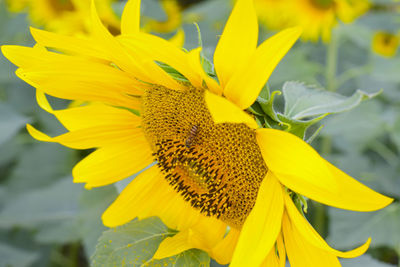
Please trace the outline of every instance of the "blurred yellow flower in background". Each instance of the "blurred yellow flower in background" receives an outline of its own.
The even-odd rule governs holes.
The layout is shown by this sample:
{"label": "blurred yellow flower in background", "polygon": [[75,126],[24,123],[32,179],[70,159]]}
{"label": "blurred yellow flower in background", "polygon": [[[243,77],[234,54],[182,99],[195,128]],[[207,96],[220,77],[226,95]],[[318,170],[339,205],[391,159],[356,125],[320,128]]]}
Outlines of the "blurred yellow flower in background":
{"label": "blurred yellow flower in background", "polygon": [[300,26],[304,29],[301,40],[317,42],[320,38],[327,43],[330,39],[332,28],[340,21],[348,24],[369,10],[369,2],[366,0],[274,0],[255,0],[256,8],[259,15],[260,13],[261,22],[268,28],[276,30],[291,26]]}
{"label": "blurred yellow flower in background", "polygon": [[389,32],[379,31],[374,34],[372,41],[372,50],[376,53],[382,56],[387,57],[391,57],[395,56],[396,53],[399,45],[400,37],[397,35],[393,34]]}
{"label": "blurred yellow flower in background", "polygon": [[[139,31],[140,0],[130,0],[122,13],[120,36],[115,37],[105,28],[93,5],[91,11],[91,34],[84,38],[74,37],[33,29],[32,34],[37,43],[36,47],[2,46],[3,54],[18,67],[17,76],[37,88],[37,100],[41,107],[54,115],[69,132],[56,137],[50,137],[28,125],[28,132],[38,140],[56,142],[75,149],[97,148],[73,168],[74,182],[85,183],[87,188],[108,185],[141,172],[123,191],[102,216],[104,224],[113,227],[124,224],[137,217],[159,216],[168,227],[179,231],[174,237],[165,238],[154,257],[162,259],[192,248],[203,249],[222,265],[231,262],[231,266],[285,266],[286,253],[292,266],[340,266],[337,257],[355,257],[365,252],[369,245],[370,240],[357,249],[345,253],[334,250],[321,238],[295,206],[292,199],[298,193],[327,205],[357,211],[373,211],[389,205],[392,200],[368,188],[327,162],[309,145],[301,139],[289,133],[273,129],[261,129],[252,117],[245,112],[254,102],[276,66],[300,36],[301,28],[295,27],[281,31],[258,46],[258,21],[252,1],[238,0],[229,18],[214,53],[214,64],[218,81],[206,73],[202,67],[201,47],[186,52],[170,42],[156,36]],[[46,99],[46,94],[59,98],[89,102],[87,105],[54,111]],[[165,66],[174,69],[174,76],[165,71]],[[47,50],[48,48],[69,52],[62,54]]]}
{"label": "blurred yellow flower in background", "polygon": [[[184,20],[183,11],[193,5],[200,2],[204,1],[206,0],[160,0],[161,5],[166,17],[165,21],[160,21],[153,19],[149,18],[145,18],[144,30],[153,32],[162,33],[168,33],[173,31],[179,28],[182,24]],[[193,20],[189,22],[194,22]]]}
{"label": "blurred yellow flower in background", "polygon": [[[87,33],[89,29],[89,24],[90,6],[91,0],[7,0],[8,7],[11,12],[27,12],[33,25],[43,27],[48,30],[61,33],[74,34]],[[114,12],[111,4],[117,0],[94,0],[96,4],[101,20],[110,31],[114,34],[119,33],[119,27],[120,21],[118,17]]]}

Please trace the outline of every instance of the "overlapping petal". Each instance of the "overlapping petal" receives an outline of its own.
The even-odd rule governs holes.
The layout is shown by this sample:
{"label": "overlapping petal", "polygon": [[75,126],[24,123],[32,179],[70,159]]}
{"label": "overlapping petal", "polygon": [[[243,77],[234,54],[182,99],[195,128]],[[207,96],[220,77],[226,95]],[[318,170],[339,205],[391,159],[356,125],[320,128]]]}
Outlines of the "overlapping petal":
{"label": "overlapping petal", "polygon": [[330,247],[308,222],[299,212],[289,196],[286,193],[284,197],[285,201],[285,205],[287,213],[290,219],[293,223],[293,226],[302,236],[305,239],[312,245],[328,252],[334,255],[344,258],[352,258],[357,257],[365,253],[369,246],[371,239],[369,238],[366,243],[359,247],[353,250],[346,252],[342,252],[334,249]]}
{"label": "overlapping petal", "polygon": [[33,86],[38,88],[50,95],[57,97],[66,99],[90,101],[99,101],[116,105],[137,108],[137,101],[128,95],[141,95],[146,85],[128,76],[124,73],[115,68],[96,62],[81,58],[44,51],[40,49],[15,46],[3,46],[2,51],[13,63],[20,67],[17,71],[17,75],[22,79]]}
{"label": "overlapping petal", "polygon": [[87,128],[96,127],[100,127],[106,125],[130,125],[133,129],[139,126],[141,122],[140,117],[125,109],[118,108],[98,103],[92,103],[86,106],[76,107],[60,110],[53,110],[42,93],[38,92],[37,95],[37,99],[38,103],[43,109],[52,114],[64,125],[64,127],[70,131],[74,131]]}
{"label": "overlapping petal", "polygon": [[254,119],[234,104],[223,97],[217,95],[211,92],[205,91],[205,99],[208,109],[212,116],[215,123],[243,123],[250,127],[254,129],[258,128],[258,126]]}
{"label": "overlapping petal", "polygon": [[256,136],[264,159],[268,167],[284,185],[297,192],[319,201],[324,198],[324,192],[330,192],[333,194],[339,194],[338,184],[325,162],[326,162],[313,148],[295,135],[283,131],[272,129],[258,129]]}
{"label": "overlapping petal", "polygon": [[[267,252],[272,250],[276,241],[281,228],[281,224],[284,207],[284,204],[282,188],[279,182],[271,172],[268,172],[266,177],[264,178],[259,190],[256,203],[246,220],[244,224],[230,265],[231,267],[240,266],[259,266],[264,260]],[[275,258],[272,254],[270,257]]]}
{"label": "overlapping petal", "polygon": [[86,183],[87,188],[102,186],[113,183],[128,177],[142,170],[153,162],[152,153],[151,149],[148,144],[146,138],[142,135],[140,136],[133,136],[121,143],[117,143],[102,147],[98,149],[82,160],[73,168],[73,172],[74,182]]}
{"label": "overlapping petal", "polygon": [[256,48],[258,40],[258,23],[253,1],[243,0],[238,0],[226,24],[223,32],[216,48],[214,55],[214,61],[215,69],[219,79],[221,86],[225,86],[234,74],[241,66],[245,65]]}
{"label": "overlapping petal", "polygon": [[291,221],[286,213],[284,213],[282,226],[286,250],[291,266],[302,267],[318,266],[335,267],[340,267],[341,265],[339,261],[335,255],[314,246],[306,241],[302,235],[298,231],[294,225],[296,223]]}
{"label": "overlapping petal", "polygon": [[173,78],[160,68],[152,61],[144,55],[133,50],[130,50],[129,53],[124,49],[121,43],[119,43],[117,39],[112,36],[102,23],[97,13],[95,6],[92,3],[91,9],[92,35],[95,41],[96,39],[105,49],[105,51],[112,60],[118,67],[142,81],[165,86],[169,88],[183,89],[183,85],[176,82]]}
{"label": "overlapping petal", "polygon": [[138,33],[140,29],[140,7],[141,1],[139,0],[129,0],[126,4],[123,11],[121,19],[121,34],[133,34],[131,35]]}
{"label": "overlapping petal", "polygon": [[210,253],[211,256],[219,263],[223,265],[226,264],[230,263],[240,234],[240,230],[234,229],[236,228],[231,228],[228,234],[214,247]]}
{"label": "overlapping petal", "polygon": [[79,149],[85,149],[96,148],[104,146],[110,146],[115,144],[122,143],[136,136],[142,136],[142,130],[139,128],[135,128],[130,125],[119,125],[113,124],[81,129],[74,131],[68,132],[64,134],[54,137],[53,138],[39,131],[29,124],[28,123],[27,128],[30,135],[39,141],[52,142],[58,143],[70,148]]}
{"label": "overlapping petal", "polygon": [[391,203],[392,199],[375,192],[341,171],[325,160],[309,145],[299,138],[286,132],[272,129],[259,129],[257,132],[257,140],[266,163],[269,168],[278,178],[284,185],[297,192],[319,202],[332,206],[340,208],[358,211],[370,211],[382,208]]}
{"label": "overlapping petal", "polygon": [[301,35],[302,29],[299,27],[295,27],[284,30],[276,34],[265,41],[259,46],[246,63],[243,63],[235,74],[231,76],[229,81],[224,88],[224,95],[231,101],[243,110],[248,108],[254,103],[263,87],[278,64]]}

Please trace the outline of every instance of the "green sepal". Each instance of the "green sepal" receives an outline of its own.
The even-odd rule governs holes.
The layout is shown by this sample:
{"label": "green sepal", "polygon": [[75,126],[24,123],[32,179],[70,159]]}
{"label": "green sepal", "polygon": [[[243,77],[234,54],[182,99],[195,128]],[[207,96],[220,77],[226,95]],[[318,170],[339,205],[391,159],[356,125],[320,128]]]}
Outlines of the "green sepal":
{"label": "green sepal", "polygon": [[116,108],[123,109],[128,111],[132,113],[137,116],[140,116],[140,111],[138,110],[133,109],[121,106],[113,106]]}
{"label": "green sepal", "polygon": [[184,76],[179,72],[175,69],[169,65],[162,62],[156,62],[160,68],[161,68],[168,74],[173,78],[178,81],[187,82],[188,82],[187,78]]}
{"label": "green sepal", "polygon": [[[251,106],[248,110],[252,113],[261,121],[260,117],[264,116],[264,126],[270,128],[280,129],[291,133],[309,142],[315,139],[322,127],[318,127],[313,133],[307,130],[314,125],[330,114],[339,113],[350,110],[359,105],[362,101],[373,98],[380,94],[383,91],[371,94],[358,90],[352,95],[348,97],[344,96],[324,90],[308,86],[298,82],[287,82],[283,85],[282,94],[279,90],[271,93],[269,87],[265,86],[262,90],[258,98],[256,103]],[[279,100],[283,105],[283,110],[281,111],[275,108],[278,101],[276,96],[283,95]]]}

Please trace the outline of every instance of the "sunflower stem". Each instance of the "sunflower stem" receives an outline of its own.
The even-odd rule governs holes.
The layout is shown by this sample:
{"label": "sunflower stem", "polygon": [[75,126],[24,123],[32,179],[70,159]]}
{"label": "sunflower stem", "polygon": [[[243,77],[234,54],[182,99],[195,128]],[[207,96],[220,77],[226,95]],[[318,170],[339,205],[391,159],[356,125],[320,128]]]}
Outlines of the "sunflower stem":
{"label": "sunflower stem", "polygon": [[80,244],[79,242],[75,242],[70,245],[70,255],[71,262],[70,266],[73,267],[78,267],[79,265],[79,254]]}
{"label": "sunflower stem", "polygon": [[325,236],[326,234],[327,225],[325,224],[327,223],[326,216],[326,209],[322,204],[315,202],[314,203],[315,213],[313,221],[313,225],[315,229],[321,236]]}
{"label": "sunflower stem", "polygon": [[333,92],[336,91],[337,87],[336,80],[337,66],[338,52],[338,37],[339,33],[337,28],[336,30],[332,30],[331,39],[327,47],[326,62],[326,70],[325,74],[326,82],[326,89]]}

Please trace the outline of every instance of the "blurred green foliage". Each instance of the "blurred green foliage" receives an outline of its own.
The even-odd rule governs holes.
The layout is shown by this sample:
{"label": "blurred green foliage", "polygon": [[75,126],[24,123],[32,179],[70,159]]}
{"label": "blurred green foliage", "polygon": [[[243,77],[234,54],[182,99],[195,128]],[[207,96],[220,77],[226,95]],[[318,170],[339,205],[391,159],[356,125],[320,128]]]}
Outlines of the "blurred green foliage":
{"label": "blurred green foliage", "polygon": [[[399,14],[389,10],[374,10],[350,25],[339,25],[334,32],[337,39],[336,50],[338,60],[334,70],[334,92],[328,92],[323,88],[327,86],[327,75],[326,70],[328,49],[336,49],[320,43],[298,43],[281,62],[269,81],[269,90],[282,92],[273,98],[265,90],[252,110],[262,124],[288,129],[299,136],[313,139],[319,134],[312,144],[323,156],[348,173],[372,188],[395,198],[395,203],[383,210],[371,213],[357,213],[328,208],[312,203],[308,216],[311,222],[336,249],[350,249],[365,241],[368,236],[372,237],[371,248],[367,254],[355,259],[342,260],[344,266],[388,267],[399,264],[400,240],[400,55],[393,58],[382,58],[371,51],[372,36],[376,30],[398,31],[400,27]],[[83,154],[55,144],[39,143],[26,134],[24,126],[28,121],[49,134],[59,134],[64,130],[52,117],[38,107],[35,101],[34,90],[13,75],[15,68],[0,54],[0,267],[87,266],[93,259],[93,266],[112,266],[114,261],[135,260],[133,251],[142,244],[127,246],[138,238],[141,227],[155,230],[146,233],[148,239],[155,233],[172,234],[157,218],[135,221],[114,230],[108,230],[101,223],[101,214],[117,195],[117,189],[112,186],[86,191],[81,184],[72,184],[71,171],[73,165],[81,159]],[[200,14],[200,25],[205,56],[211,57],[223,25],[230,10],[230,2],[223,0],[211,0],[191,7],[186,13]],[[4,2],[0,0],[0,44],[32,45],[33,41],[29,35],[26,16],[7,13]],[[152,262],[170,266],[209,265],[209,257],[205,253],[195,250],[191,250],[164,262]],[[145,15],[163,19],[163,14],[157,1],[143,1],[143,11]],[[198,45],[197,27],[190,25],[184,25],[186,36],[185,48],[190,49]],[[66,102],[52,99],[56,107],[66,107]],[[375,1],[379,5],[392,4],[390,0]],[[118,251],[111,259],[107,255],[107,250]],[[120,1],[115,8],[121,12],[124,3]],[[265,31],[259,35],[264,39],[272,33]],[[149,260],[154,252],[154,246],[146,257],[145,261]],[[163,238],[157,237],[153,241],[155,247]],[[213,260],[210,266],[219,266]]]}

